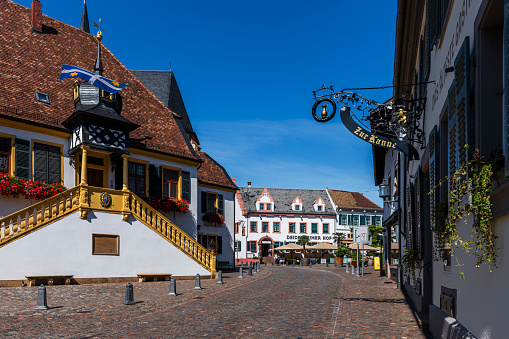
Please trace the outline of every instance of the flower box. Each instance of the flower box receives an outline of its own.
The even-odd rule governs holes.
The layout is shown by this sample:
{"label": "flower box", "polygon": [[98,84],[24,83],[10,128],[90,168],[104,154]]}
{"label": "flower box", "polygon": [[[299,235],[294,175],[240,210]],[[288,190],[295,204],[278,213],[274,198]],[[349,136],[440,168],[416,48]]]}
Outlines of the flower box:
{"label": "flower box", "polygon": [[219,213],[208,212],[203,215],[202,220],[203,220],[205,224],[209,224],[212,226],[220,226],[224,223],[225,219],[223,215]]}

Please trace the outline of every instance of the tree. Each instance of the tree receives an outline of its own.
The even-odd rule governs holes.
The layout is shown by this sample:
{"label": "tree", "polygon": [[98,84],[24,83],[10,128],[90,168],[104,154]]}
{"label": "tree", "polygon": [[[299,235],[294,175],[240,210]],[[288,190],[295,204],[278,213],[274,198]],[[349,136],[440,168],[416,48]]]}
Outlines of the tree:
{"label": "tree", "polygon": [[377,234],[383,232],[383,230],[382,226],[378,226],[370,225],[368,226],[371,236],[371,240],[372,244],[379,244],[381,240],[380,238],[379,240]]}
{"label": "tree", "polygon": [[305,258],[305,247],[306,245],[309,241],[309,237],[305,235],[303,235],[299,237],[297,243],[303,246],[303,250],[304,256]]}
{"label": "tree", "polygon": [[345,238],[346,237],[344,233],[338,232],[336,232],[332,234],[333,236],[333,240],[337,245],[339,251],[340,245],[341,247],[342,242]]}

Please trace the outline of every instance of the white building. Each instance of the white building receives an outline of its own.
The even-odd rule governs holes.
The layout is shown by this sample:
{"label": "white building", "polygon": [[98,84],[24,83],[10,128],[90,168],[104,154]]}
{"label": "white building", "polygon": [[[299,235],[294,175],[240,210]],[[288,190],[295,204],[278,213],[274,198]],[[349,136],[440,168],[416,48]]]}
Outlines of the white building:
{"label": "white building", "polygon": [[[255,257],[271,258],[274,254],[273,249],[288,243],[296,243],[301,235],[309,236],[309,245],[313,245],[323,242],[334,244],[333,235],[336,231],[345,232],[347,239],[351,237],[350,227],[356,225],[367,225],[369,220],[381,222],[381,209],[359,193],[340,191],[269,188],[257,188],[249,187],[239,187],[236,196],[235,212],[236,218],[235,241],[236,259],[243,259]],[[344,220],[350,220],[349,224],[338,226],[338,220]],[[331,200],[331,196],[337,199],[336,203]]]}
{"label": "white building", "polygon": [[[505,314],[505,305],[509,303],[506,287],[509,276],[508,228],[509,224],[508,203],[509,145],[508,141],[509,101],[508,32],[509,22],[508,1],[499,0],[423,1],[398,0],[393,101],[403,99],[406,111],[416,114],[422,133],[422,144],[415,142],[414,146],[419,152],[419,160],[410,160],[402,153],[374,146],[375,184],[380,185],[385,180],[392,189],[390,200],[396,200],[400,203],[385,205],[385,225],[388,232],[397,230],[404,253],[416,253],[415,268],[404,263],[399,278],[413,302],[421,324],[428,325],[435,338],[505,338],[509,330],[509,326]],[[481,238],[477,238],[475,225],[481,218],[474,212],[458,220],[455,228],[464,240],[474,233],[474,239],[482,239],[467,252],[459,246],[460,241],[450,242],[441,230],[451,207],[454,211],[457,206],[466,209],[480,204],[480,200],[470,200],[475,193],[466,194],[465,199],[457,204],[450,204],[454,187],[447,179],[473,159],[477,148],[481,157],[492,159],[497,150],[503,150],[503,155],[495,165],[490,188],[485,195],[490,199],[492,218],[487,231],[482,231]],[[475,256],[486,251],[477,249],[488,240],[494,240],[493,248],[497,257],[496,267],[484,261],[478,265]],[[419,130],[413,129],[414,137],[419,138]],[[417,86],[399,86],[420,82]],[[426,104],[412,105],[412,100]],[[473,172],[469,171],[469,178],[474,178]]]}
{"label": "white building", "polygon": [[[234,185],[225,170],[208,155],[201,151],[172,72],[153,74],[137,71],[135,76],[91,34],[43,15],[41,2],[33,0],[33,11],[10,1],[2,1],[0,15],[2,50],[9,50],[8,55],[3,55],[0,94],[0,172],[14,182],[21,178],[30,184],[16,194],[9,191],[16,185],[4,183],[0,189],[0,256],[13,259],[0,272],[0,286],[19,286],[27,281],[26,276],[46,277],[68,275],[77,283],[137,280],[137,274],[170,274],[174,276],[216,275],[216,260],[233,262]],[[78,73],[69,73],[74,79],[59,80],[62,64],[75,65],[128,85],[116,94],[109,93],[77,78]],[[49,190],[42,181],[67,187],[63,192],[48,199],[23,199]],[[220,222],[204,224],[202,209]]]}

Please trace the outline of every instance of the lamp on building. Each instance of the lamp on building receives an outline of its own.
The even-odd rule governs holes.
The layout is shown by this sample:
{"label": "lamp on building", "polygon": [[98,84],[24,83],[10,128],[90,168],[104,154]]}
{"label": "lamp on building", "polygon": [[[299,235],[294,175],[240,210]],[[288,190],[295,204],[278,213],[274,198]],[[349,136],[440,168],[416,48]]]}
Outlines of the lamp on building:
{"label": "lamp on building", "polygon": [[382,182],[379,186],[379,197],[383,199],[384,199],[390,196],[390,186],[386,182],[384,178]]}

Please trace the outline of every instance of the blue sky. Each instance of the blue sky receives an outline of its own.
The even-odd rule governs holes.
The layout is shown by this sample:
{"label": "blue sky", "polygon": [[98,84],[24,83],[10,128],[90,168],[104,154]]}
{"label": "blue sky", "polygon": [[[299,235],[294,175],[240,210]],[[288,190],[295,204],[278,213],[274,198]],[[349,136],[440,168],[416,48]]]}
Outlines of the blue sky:
{"label": "blue sky", "polygon": [[[199,137],[202,148],[224,166],[241,187],[252,181],[255,187],[322,189],[329,188],[362,192],[376,203],[380,204],[373,178],[371,146],[347,132],[338,117],[325,124],[315,122],[311,116],[312,92],[324,84],[337,89],[388,85],[392,84],[396,13],[396,1],[368,0],[364,1],[326,0],[319,1],[281,0],[204,1],[200,0],[176,1],[87,0],[90,25],[100,17],[105,29],[103,43],[131,70],[169,70],[171,63],[193,126]],[[81,0],[69,1],[42,0],[43,13],[79,28],[83,4]],[[391,96],[392,90],[361,91],[368,98],[384,101]],[[31,0],[17,1],[27,7],[31,7]]]}

